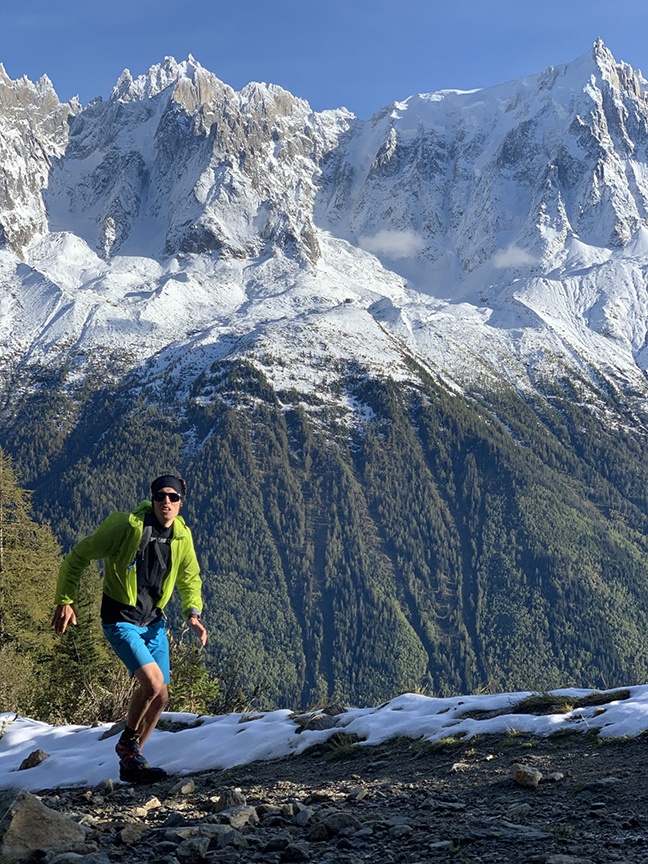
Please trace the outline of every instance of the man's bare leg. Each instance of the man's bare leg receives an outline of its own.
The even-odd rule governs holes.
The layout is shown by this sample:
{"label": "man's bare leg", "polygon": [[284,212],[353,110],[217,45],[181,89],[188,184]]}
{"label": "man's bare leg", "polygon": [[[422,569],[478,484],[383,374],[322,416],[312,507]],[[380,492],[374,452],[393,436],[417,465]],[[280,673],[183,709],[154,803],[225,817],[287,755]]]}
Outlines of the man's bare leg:
{"label": "man's bare leg", "polygon": [[138,727],[139,739],[140,749],[155,728],[161,715],[168,703],[168,690],[166,685],[163,685],[162,689],[158,695],[151,703],[145,714],[140,727]]}
{"label": "man's bare leg", "polygon": [[163,674],[157,663],[152,662],[142,666],[133,673],[139,685],[130,700],[127,717],[127,725],[138,733],[140,747],[144,744],[155,727],[162,712],[168,701],[168,690],[163,679]]}

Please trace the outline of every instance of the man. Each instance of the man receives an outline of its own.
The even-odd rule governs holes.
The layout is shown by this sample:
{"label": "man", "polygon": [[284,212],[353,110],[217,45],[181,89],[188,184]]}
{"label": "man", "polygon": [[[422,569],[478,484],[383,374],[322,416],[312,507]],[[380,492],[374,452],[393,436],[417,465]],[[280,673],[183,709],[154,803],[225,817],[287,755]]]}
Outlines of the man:
{"label": "man", "polygon": [[168,700],[169,664],[169,648],[163,611],[177,583],[182,602],[182,611],[193,632],[204,647],[208,634],[200,619],[202,609],[201,582],[191,534],[179,512],[183,500],[186,496],[186,484],[182,478],[168,474],[156,478],[151,485],[151,502],[145,501],[132,513],[115,512],[108,516],[94,533],[74,546],[60,567],[55,600],[57,604],[52,623],[57,633],[64,633],[69,623],[76,625],[77,621],[73,606],[81,575],[91,560],[104,559],[103,597],[101,611],[103,630],[110,644],[138,684],[129,703],[125,729],[116,747],[120,762],[120,779],[134,783],[152,783],[167,776],[162,768],[151,767],[141,753],[141,748],[153,730]]}

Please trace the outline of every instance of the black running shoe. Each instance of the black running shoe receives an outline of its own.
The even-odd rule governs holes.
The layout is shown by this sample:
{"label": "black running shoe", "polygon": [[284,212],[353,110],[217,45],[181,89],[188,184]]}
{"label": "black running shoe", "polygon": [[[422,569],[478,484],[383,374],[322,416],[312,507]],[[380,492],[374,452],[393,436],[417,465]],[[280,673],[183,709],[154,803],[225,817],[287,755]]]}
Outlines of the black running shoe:
{"label": "black running shoe", "polygon": [[163,780],[168,776],[166,771],[163,768],[150,766],[146,768],[137,767],[127,768],[120,762],[120,780],[134,784],[151,784]]}
{"label": "black running shoe", "polygon": [[115,748],[117,754],[120,760],[120,765],[125,768],[132,769],[136,768],[145,769],[149,769],[151,766],[141,753],[138,740],[135,738],[127,741],[119,740]]}
{"label": "black running shoe", "polygon": [[120,760],[120,777],[122,781],[139,784],[146,784],[158,782],[166,777],[167,773],[164,769],[151,766],[141,753],[137,739],[133,739],[129,741],[119,741],[115,748]]}

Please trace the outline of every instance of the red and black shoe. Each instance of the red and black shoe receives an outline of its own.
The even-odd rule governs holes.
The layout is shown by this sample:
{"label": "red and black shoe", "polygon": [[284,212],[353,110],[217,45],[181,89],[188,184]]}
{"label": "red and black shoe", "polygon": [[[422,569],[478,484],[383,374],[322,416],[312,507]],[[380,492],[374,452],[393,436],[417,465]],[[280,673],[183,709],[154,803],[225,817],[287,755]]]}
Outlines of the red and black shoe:
{"label": "red and black shoe", "polygon": [[141,753],[137,739],[133,739],[129,741],[119,741],[115,748],[120,760],[120,780],[131,783],[140,784],[148,784],[157,782],[167,777],[167,772],[159,767],[152,767]]}

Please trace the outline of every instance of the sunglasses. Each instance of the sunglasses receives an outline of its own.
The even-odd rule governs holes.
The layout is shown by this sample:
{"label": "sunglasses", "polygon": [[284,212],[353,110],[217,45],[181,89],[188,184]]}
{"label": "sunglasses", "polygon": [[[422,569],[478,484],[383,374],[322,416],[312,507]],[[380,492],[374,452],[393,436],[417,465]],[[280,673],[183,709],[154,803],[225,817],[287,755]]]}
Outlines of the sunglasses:
{"label": "sunglasses", "polygon": [[155,492],[152,497],[154,502],[160,503],[164,502],[167,497],[171,503],[176,503],[181,500],[182,496],[177,493]]}

